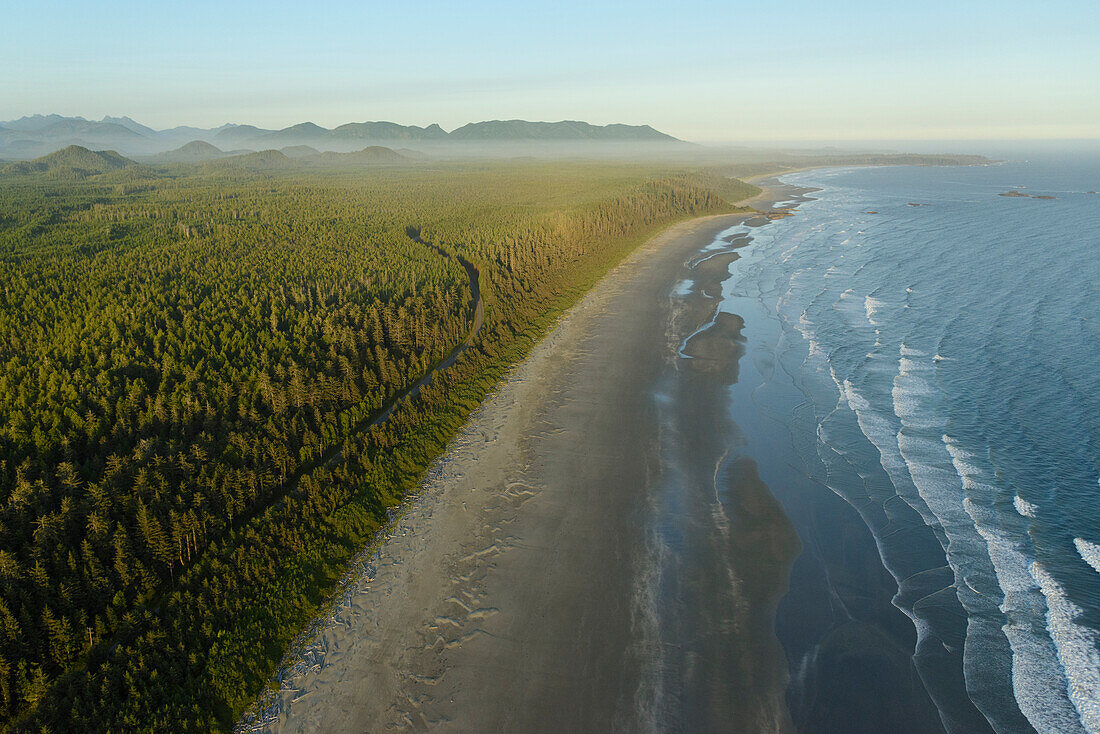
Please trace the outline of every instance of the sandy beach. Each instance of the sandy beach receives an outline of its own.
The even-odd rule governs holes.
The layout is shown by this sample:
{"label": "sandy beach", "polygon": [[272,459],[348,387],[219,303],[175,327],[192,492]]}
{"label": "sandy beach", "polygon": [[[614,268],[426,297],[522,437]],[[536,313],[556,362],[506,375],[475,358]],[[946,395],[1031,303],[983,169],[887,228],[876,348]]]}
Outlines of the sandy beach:
{"label": "sandy beach", "polygon": [[750,404],[731,411],[730,392],[751,360],[742,315],[721,310],[731,266],[757,231],[802,202],[810,192],[766,178],[755,206],[766,214],[712,216],[675,225],[637,250],[586,295],[480,407],[430,472],[419,495],[406,503],[376,546],[362,554],[331,617],[321,620],[295,662],[238,728],[242,731],[494,731],[871,732],[893,730],[943,732],[938,716],[912,665],[913,626],[890,601],[898,589],[883,567],[872,534],[849,504],[790,465],[779,433],[769,444],[750,447],[742,430],[766,418]]}
{"label": "sandy beach", "polygon": [[[735,428],[725,415],[718,393],[737,376],[738,323],[724,317],[681,344],[714,316],[707,291],[717,288],[734,253],[704,264],[692,257],[745,215],[722,215],[678,224],[641,247],[587,295],[479,409],[434,468],[420,495],[407,504],[380,545],[364,559],[341,602],[248,728],[269,731],[378,731],[433,728],[451,731],[554,731],[723,730],[788,731],[791,725],[783,703],[787,667],[771,624],[798,547],[797,536],[748,458],[727,457]],[[694,292],[670,298],[674,284],[690,270],[696,273]],[[670,547],[668,530],[674,525],[683,545]]]}

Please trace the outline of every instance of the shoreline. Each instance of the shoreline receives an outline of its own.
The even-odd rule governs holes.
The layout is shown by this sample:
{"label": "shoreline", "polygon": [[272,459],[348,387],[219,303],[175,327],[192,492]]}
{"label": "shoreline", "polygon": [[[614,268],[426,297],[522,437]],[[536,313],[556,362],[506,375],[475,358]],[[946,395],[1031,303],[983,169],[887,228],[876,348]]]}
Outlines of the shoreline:
{"label": "shoreline", "polygon": [[[758,262],[769,262],[770,247],[759,254],[751,249],[743,254],[747,273],[737,272],[742,263],[734,263],[735,284],[718,308],[743,316],[750,348],[742,362],[742,380],[730,391],[730,410],[745,435],[746,453],[761,458],[760,475],[770,484],[803,542],[803,549],[791,570],[789,590],[776,608],[775,629],[787,656],[793,678],[785,695],[790,713],[800,732],[827,734],[839,730],[858,732],[886,731],[943,732],[942,712],[921,682],[913,660],[917,632],[912,621],[893,602],[899,586],[887,571],[862,506],[839,497],[819,472],[814,472],[796,447],[815,455],[816,435],[806,432],[797,408],[809,399],[797,384],[801,358],[787,353],[790,345],[803,343],[797,332],[785,348],[787,333],[771,310],[777,294],[756,280]],[[802,187],[798,204],[820,189]],[[845,478],[858,488],[859,477]],[[777,369],[788,356],[792,360],[782,369]],[[777,234],[781,239],[798,236]]]}
{"label": "shoreline", "polygon": [[[883,723],[884,708],[861,706],[833,686],[818,703],[806,698],[803,654],[822,644],[834,666],[853,654],[872,661],[883,643],[900,654],[907,645],[873,539],[850,507],[829,492],[808,494],[802,481],[765,483],[765,471],[775,478],[771,449],[751,451],[737,422],[751,417],[730,409],[729,392],[746,357],[745,320],[720,310],[730,267],[779,203],[789,212],[816,190],[783,183],[779,173],[755,178],[765,189],[749,201],[768,210],[697,218],[674,224],[633,251],[580,299],[485,400],[431,468],[418,494],[400,507],[376,542],[356,558],[332,612],[301,636],[300,657],[237,725],[237,731],[362,731],[365,727],[457,731],[520,730],[724,731],[821,731],[851,706],[858,724]],[[890,608],[869,610],[858,628],[836,622],[827,608],[863,582]],[[934,731],[926,703],[910,678],[892,694],[870,681],[868,690],[921,721],[920,731]],[[821,682],[832,676],[823,668],[814,673]]]}
{"label": "shoreline", "polygon": [[[449,717],[428,714],[424,695],[438,702],[449,681],[469,673],[455,658],[500,635],[485,629],[508,622],[507,606],[532,610],[532,602],[519,590],[488,589],[508,570],[502,559],[507,552],[517,567],[525,563],[511,533],[529,500],[549,501],[556,487],[530,488],[530,478],[515,470],[556,452],[533,449],[531,444],[565,434],[539,431],[540,413],[566,409],[554,400],[575,382],[565,374],[580,359],[591,358],[595,337],[608,332],[594,324],[629,286],[648,274],[650,287],[712,240],[715,233],[759,214],[736,213],[698,218],[675,224],[631,253],[572,308],[480,407],[430,471],[418,496],[396,514],[384,536],[354,563],[331,614],[303,634],[299,662],[279,674],[280,688],[264,696],[259,718],[255,707],[238,724],[239,731],[337,729],[386,720],[405,726]],[[651,327],[628,309],[616,314],[638,342]],[[615,387],[601,386],[595,393],[617,389],[620,398],[645,394],[640,375]],[[620,709],[631,707],[638,684],[630,675],[614,693]],[[371,660],[370,671],[357,671],[354,684],[336,670],[363,658]],[[575,560],[570,572],[577,577],[589,552],[588,541],[572,544]],[[634,290],[633,297],[645,300],[652,316],[661,305],[649,286]],[[551,513],[576,512],[595,517],[580,500],[571,508],[553,504]],[[563,599],[575,598],[578,590],[566,593],[571,583],[563,572],[556,585]],[[630,515],[629,493],[617,498],[620,521]],[[472,680],[451,690],[451,694],[488,689]],[[309,706],[309,690],[324,691],[328,704]],[[631,597],[632,590],[620,585],[612,607]],[[528,522],[527,537],[537,536],[545,522]],[[549,472],[560,479],[575,469],[564,465]],[[619,637],[620,650],[628,651],[632,643],[629,635]],[[500,656],[502,651],[480,650],[479,658]],[[623,471],[616,460],[606,482]],[[563,612],[563,617],[575,621],[584,611]],[[632,612],[623,606],[614,617],[628,618]],[[609,466],[593,467],[592,473],[608,472]],[[361,701],[369,690],[374,704]],[[771,190],[773,203],[784,198]],[[484,593],[493,603],[480,604]],[[467,708],[484,708],[484,700]],[[559,662],[549,654],[547,665]]]}

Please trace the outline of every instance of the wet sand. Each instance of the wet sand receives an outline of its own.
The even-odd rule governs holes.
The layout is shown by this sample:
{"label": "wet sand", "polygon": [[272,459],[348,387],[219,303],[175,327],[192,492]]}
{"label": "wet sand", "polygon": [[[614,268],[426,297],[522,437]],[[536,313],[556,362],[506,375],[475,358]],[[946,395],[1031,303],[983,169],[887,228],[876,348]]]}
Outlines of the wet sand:
{"label": "wet sand", "polygon": [[[771,628],[799,540],[749,459],[726,457],[735,433],[720,396],[740,353],[737,320],[723,319],[691,341],[695,362],[677,354],[681,340],[713,316],[703,296],[672,299],[669,293],[691,257],[744,215],[724,215],[678,224],[639,249],[585,297],[479,409],[434,468],[419,497],[409,503],[375,551],[364,556],[334,613],[251,722],[245,728],[272,731],[373,731],[438,729],[445,731],[789,731],[784,699],[786,660]],[[729,274],[716,263],[698,281],[700,289],[712,288]],[[668,543],[670,527],[684,540],[680,548]],[[669,403],[668,388],[681,396]]]}
{"label": "wet sand", "polygon": [[[955,732],[988,732],[988,727],[969,701],[961,684],[961,661],[936,660],[933,685],[940,692],[952,688],[952,694],[933,702],[913,661],[916,632],[912,621],[892,603],[899,587],[883,565],[868,523],[882,522],[863,500],[851,505],[827,486],[824,476],[808,467],[800,450],[816,455],[819,448],[814,421],[807,423],[808,395],[783,389],[786,371],[799,369],[797,363],[782,364],[784,345],[760,327],[769,321],[767,309],[733,287],[723,308],[734,308],[747,326],[739,331],[747,346],[740,360],[739,382],[728,394],[731,413],[746,436],[746,446],[731,448],[759,462],[760,470],[801,540],[802,550],[791,569],[789,588],[778,605],[773,623],[788,660],[791,678],[786,695],[787,708],[796,729],[804,734],[905,732],[942,734],[947,719]],[[922,569],[935,569],[943,560],[927,553],[932,535],[926,525],[918,524],[927,533],[906,533],[906,543],[914,559],[921,557]],[[852,490],[864,486],[861,476],[829,476]],[[786,187],[794,204],[804,201],[815,190]],[[947,658],[938,642],[923,645],[923,655]],[[765,179],[757,185],[774,185],[774,179]],[[897,517],[897,508],[891,508],[888,515]]]}
{"label": "wet sand", "polygon": [[[936,715],[912,668],[913,627],[889,601],[897,588],[881,565],[873,539],[855,511],[832,493],[791,471],[769,488],[757,469],[786,461],[779,444],[748,449],[728,399],[747,349],[741,316],[717,311],[731,264],[752,234],[735,234],[702,251],[732,225],[766,226],[768,217],[727,215],[678,224],[642,247],[591,291],[474,414],[376,548],[362,556],[334,613],[242,729],[283,732],[486,731],[576,731],[793,732],[940,730]],[[765,179],[766,195],[753,202],[760,209],[797,198],[800,192]]]}

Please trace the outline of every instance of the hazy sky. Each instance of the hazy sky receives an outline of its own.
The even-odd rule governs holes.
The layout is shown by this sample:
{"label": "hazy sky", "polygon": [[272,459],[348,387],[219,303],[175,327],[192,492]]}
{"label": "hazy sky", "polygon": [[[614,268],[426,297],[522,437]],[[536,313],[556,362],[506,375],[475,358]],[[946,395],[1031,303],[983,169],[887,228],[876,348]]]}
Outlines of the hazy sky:
{"label": "hazy sky", "polygon": [[274,128],[309,120],[325,126],[376,119],[452,128],[468,121],[499,118],[647,123],[683,138],[704,141],[1017,138],[1100,138],[1100,0],[910,1],[673,2],[576,0],[539,3],[414,0],[218,2],[0,1],[0,119],[50,112],[81,116],[127,115],[155,127],[246,122]]}

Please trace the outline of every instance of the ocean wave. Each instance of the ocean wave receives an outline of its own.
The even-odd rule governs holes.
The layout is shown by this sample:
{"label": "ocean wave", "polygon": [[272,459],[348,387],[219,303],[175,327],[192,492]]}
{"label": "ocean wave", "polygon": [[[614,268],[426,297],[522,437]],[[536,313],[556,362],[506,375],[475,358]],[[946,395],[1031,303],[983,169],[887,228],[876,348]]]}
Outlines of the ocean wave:
{"label": "ocean wave", "polygon": [[1022,516],[1034,519],[1037,517],[1039,509],[1035,504],[1029,502],[1018,495],[1016,495],[1013,500],[1016,511]]}
{"label": "ocean wave", "polygon": [[800,312],[797,322],[791,324],[799,332],[809,345],[807,359],[816,358],[823,358],[827,360],[828,353],[824,348],[822,344],[818,341],[814,322],[809,318],[808,307]]}
{"label": "ocean wave", "polygon": [[945,434],[942,439],[958,475],[963,482],[964,489],[977,483],[982,475],[981,469],[976,466],[973,455],[959,446],[953,438]]}
{"label": "ocean wave", "polygon": [[854,331],[868,332],[874,329],[877,325],[874,321],[868,318],[867,313],[866,298],[860,296],[852,289],[848,289],[839,295],[832,307],[834,311],[842,316],[847,328]]}
{"label": "ocean wave", "polygon": [[805,336],[808,330],[812,333],[812,330],[809,328],[813,326],[813,322],[809,319],[808,311],[804,309],[801,312],[797,324],[800,332]]}
{"label": "ocean wave", "polygon": [[[987,503],[996,490],[982,479],[975,458],[945,444],[947,419],[939,404],[940,392],[931,385],[936,365],[925,354],[922,361],[915,358],[918,351],[903,346],[893,390],[894,412],[901,425],[896,446],[917,493],[937,522],[949,564],[955,576],[955,590],[968,618],[963,670],[968,691],[974,704],[996,729],[1012,726],[1010,706],[1020,711],[1026,706],[1033,717],[1055,709],[1033,698],[1033,704],[1020,704],[1018,691],[1028,694],[1027,687],[1034,678],[1028,671],[1043,657],[1031,653],[1041,650],[1042,638],[1027,639],[1025,627],[1010,637],[1005,627],[1013,616],[1005,614],[1004,600],[1019,617],[1016,621],[1026,626],[1026,618],[1032,618],[1032,627],[1042,624],[1043,599],[1026,577],[1028,561],[1010,539],[991,532],[997,521],[975,500],[982,497]],[[1053,649],[1048,650],[1044,669],[1057,677],[1058,668]],[[1043,699],[1057,700],[1061,689],[1034,687]],[[1072,709],[1062,695],[1063,712]]]}
{"label": "ocean wave", "polygon": [[867,318],[870,323],[877,326],[879,325],[875,318],[879,310],[888,305],[886,302],[868,295],[864,300],[865,309]]}
{"label": "ocean wave", "polygon": [[1074,544],[1082,559],[1100,574],[1100,544],[1094,543],[1083,538],[1078,537],[1074,539]]}
{"label": "ocean wave", "polygon": [[974,496],[995,497],[997,490],[985,481],[975,455],[964,449],[951,436],[943,435],[943,441],[964,489],[963,507],[985,543],[1003,598],[999,608],[1005,619],[1002,629],[1012,651],[1012,682],[1014,695],[1024,716],[1041,732],[1049,731],[1068,732],[1079,730],[1076,714],[1064,694],[1067,683],[1054,644],[1046,635],[1036,633],[1048,611],[1044,598],[1031,572],[1032,556],[1025,532],[1014,538],[1005,530],[1005,525],[995,509],[975,501]]}
{"label": "ocean wave", "polygon": [[785,263],[789,261],[794,256],[795,252],[799,249],[799,245],[795,245],[781,253],[779,258],[780,262]]}
{"label": "ocean wave", "polygon": [[898,373],[894,380],[892,394],[894,415],[910,430],[926,430],[942,432],[946,419],[934,406],[934,399],[938,392],[934,385],[934,366],[920,363],[908,357],[903,356],[899,360]]}
{"label": "ocean wave", "polygon": [[904,386],[900,388],[903,395],[913,397],[926,397],[937,393],[932,381],[934,374],[932,367],[903,356],[898,363],[898,377],[904,380]]}
{"label": "ocean wave", "polygon": [[854,413],[861,432],[877,450],[880,463],[901,499],[920,515],[924,523],[934,528],[939,527],[939,519],[930,509],[913,486],[906,463],[899,450],[898,441],[898,426],[882,411],[873,408],[871,404],[853,385],[848,379],[840,380],[834,371],[829,368],[843,400]]}
{"label": "ocean wave", "polygon": [[1065,690],[1053,690],[1047,686],[1032,687],[1031,681],[1052,679],[1064,683],[1066,679],[1059,666],[1052,678],[1048,660],[1053,656],[1057,662],[1057,651],[1051,639],[1045,634],[1036,634],[1036,627],[1030,623],[1007,622],[1002,629],[1012,649],[1012,676],[1015,697],[1022,713],[1038,732],[1057,732],[1061,734],[1086,734],[1076,710],[1067,697]]}
{"label": "ocean wave", "polygon": [[[876,225],[869,247],[856,254],[855,245],[866,236],[846,233],[844,221],[812,222],[824,212],[815,208],[799,221],[804,251],[793,261],[816,266],[782,297],[788,324],[796,320],[813,353],[832,356],[821,368],[838,389],[837,420],[847,406],[902,500],[919,513],[944,547],[957,595],[967,615],[963,670],[969,695],[997,731],[1027,730],[1026,717],[1039,732],[1097,732],[1095,708],[1100,706],[1100,661],[1096,661],[1098,633],[1076,622],[1081,611],[1049,575],[1045,584],[1031,535],[1031,520],[1063,509],[1051,499],[1033,504],[1015,492],[1011,475],[997,475],[993,459],[1012,450],[995,431],[988,434],[989,450],[973,450],[948,434],[987,436],[972,430],[988,410],[1002,404],[1003,390],[991,402],[982,389],[997,390],[1000,373],[971,379],[967,371],[986,367],[969,347],[983,347],[981,327],[1002,324],[988,296],[972,294],[956,265],[964,263],[962,241],[934,253],[902,251],[897,258],[881,244],[930,235],[923,220],[909,232],[892,223],[888,241]],[[863,478],[866,471],[838,463],[865,456],[829,442],[852,440],[851,418],[845,417],[831,433],[819,422],[818,441],[836,452],[822,457]],[[1100,537],[1074,539],[1076,550],[1090,567],[1100,572]],[[854,504],[867,501],[866,484],[827,481],[829,488]],[[977,418],[959,398],[960,391],[973,402]],[[945,226],[935,234],[939,243],[952,231]],[[913,617],[921,639],[922,608]],[[1078,573],[1088,576],[1075,557],[1068,556]],[[836,221],[852,213],[838,206]],[[990,357],[1003,345],[989,341]],[[1078,378],[1081,389],[1092,385]]]}
{"label": "ocean wave", "polygon": [[1068,682],[1067,692],[1079,715],[1081,723],[1090,734],[1100,734],[1100,633],[1077,623],[1084,610],[1071,600],[1066,591],[1040,563],[1036,562],[1031,565],[1031,572],[1047,600],[1048,611],[1047,628],[1055,644]]}

